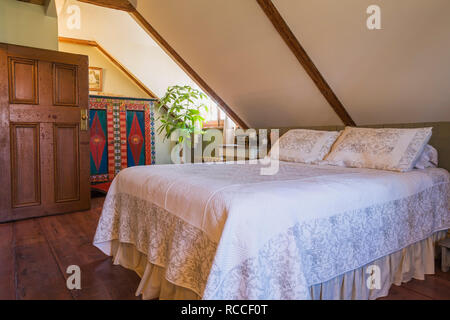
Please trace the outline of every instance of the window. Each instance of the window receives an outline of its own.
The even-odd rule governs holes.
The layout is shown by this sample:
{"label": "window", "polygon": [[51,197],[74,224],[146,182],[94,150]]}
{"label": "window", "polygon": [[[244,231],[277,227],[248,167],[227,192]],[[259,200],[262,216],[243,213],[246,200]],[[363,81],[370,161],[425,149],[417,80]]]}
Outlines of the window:
{"label": "window", "polygon": [[203,117],[207,120],[204,124],[205,129],[206,128],[223,128],[225,119],[226,116],[224,112],[220,110],[216,103],[215,103],[211,100],[209,98],[207,103],[206,103],[208,107],[208,112],[203,113]]}

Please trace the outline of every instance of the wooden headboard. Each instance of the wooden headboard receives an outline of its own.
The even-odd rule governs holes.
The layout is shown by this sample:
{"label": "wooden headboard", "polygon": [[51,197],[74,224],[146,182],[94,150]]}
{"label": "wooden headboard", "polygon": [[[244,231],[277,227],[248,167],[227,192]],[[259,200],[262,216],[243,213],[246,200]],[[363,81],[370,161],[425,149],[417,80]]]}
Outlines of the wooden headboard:
{"label": "wooden headboard", "polygon": [[[398,124],[370,125],[359,126],[361,127],[378,128],[406,128],[429,127],[433,128],[431,140],[430,140],[429,144],[436,148],[438,151],[439,159],[439,167],[444,168],[450,171],[450,122],[428,122],[426,123]],[[280,136],[286,132],[291,129],[300,129],[298,128],[306,129],[327,130],[329,131],[340,130],[344,129],[344,126],[317,126],[313,127],[290,127],[280,128]]]}

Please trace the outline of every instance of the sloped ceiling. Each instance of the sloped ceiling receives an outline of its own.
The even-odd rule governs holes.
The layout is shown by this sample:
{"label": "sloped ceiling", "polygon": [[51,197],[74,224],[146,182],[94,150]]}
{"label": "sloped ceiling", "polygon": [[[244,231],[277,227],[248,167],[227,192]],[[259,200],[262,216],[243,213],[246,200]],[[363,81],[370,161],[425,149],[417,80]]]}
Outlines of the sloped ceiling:
{"label": "sloped ceiling", "polygon": [[[367,124],[436,121],[450,121],[450,20],[448,16],[450,0],[397,0],[393,1],[361,0],[272,0],[311,58],[358,125]],[[138,0],[134,3],[139,12],[244,121],[252,127],[328,125],[341,124],[339,119],[300,65],[254,0],[192,0],[188,1],[172,0]],[[366,8],[373,3],[381,6],[382,30],[369,31],[366,27]]]}
{"label": "sloped ceiling", "polygon": [[217,93],[250,127],[261,127],[309,124],[313,125],[342,124],[339,119],[302,68],[254,0],[193,0],[189,1],[169,0],[146,0],[137,2],[137,9],[163,37]]}
{"label": "sloped ceiling", "polygon": [[[116,10],[72,0],[57,0],[59,10],[58,27],[59,36],[64,37],[96,41],[110,54],[159,97],[163,96],[168,86],[176,84],[185,84],[194,86],[194,82],[183,71],[136,22],[127,12]],[[67,22],[72,13],[69,8],[76,4],[80,9],[80,28],[69,28]]]}
{"label": "sloped ceiling", "polygon": [[[274,3],[315,63],[357,124],[406,123],[411,122],[450,121],[450,0],[397,0],[393,1],[355,0],[302,0],[298,1],[286,0],[274,0]],[[381,30],[370,31],[366,27],[366,8],[372,4],[378,4],[381,9]]]}

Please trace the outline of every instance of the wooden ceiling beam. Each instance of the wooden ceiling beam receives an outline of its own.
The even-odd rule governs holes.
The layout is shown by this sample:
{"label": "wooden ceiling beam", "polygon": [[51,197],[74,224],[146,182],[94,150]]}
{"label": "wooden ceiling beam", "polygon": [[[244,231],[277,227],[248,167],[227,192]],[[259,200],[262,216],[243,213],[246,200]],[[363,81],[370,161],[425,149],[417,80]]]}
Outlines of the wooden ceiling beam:
{"label": "wooden ceiling beam", "polygon": [[130,0],[78,0],[78,1],[91,4],[105,7],[118,10],[127,11],[129,12],[135,10],[134,6],[128,1]]}
{"label": "wooden ceiling beam", "polygon": [[63,37],[59,37],[57,41],[76,44],[90,46],[97,48],[100,52],[104,55],[118,68],[123,72],[142,90],[152,98],[158,99],[158,97],[126,68],[121,64],[102,47],[96,41],[79,39]]}
{"label": "wooden ceiling beam", "polygon": [[18,1],[34,4],[38,5],[42,5],[42,6],[46,5],[46,4],[48,0],[18,0]]}
{"label": "wooden ceiling beam", "polygon": [[322,94],[328,102],[345,125],[352,126],[357,126],[348,113],[345,108],[326,81],[309,56],[289,27],[271,0],[256,0],[263,11],[272,23],[279,34],[313,81]]}
{"label": "wooden ceiling beam", "polygon": [[141,25],[160,46],[192,79],[225,113],[243,129],[248,129],[247,125],[226,103],[201,77],[173,48],[134,7],[128,0],[77,0],[79,1],[92,4],[110,8],[117,9],[129,12],[132,17]]}

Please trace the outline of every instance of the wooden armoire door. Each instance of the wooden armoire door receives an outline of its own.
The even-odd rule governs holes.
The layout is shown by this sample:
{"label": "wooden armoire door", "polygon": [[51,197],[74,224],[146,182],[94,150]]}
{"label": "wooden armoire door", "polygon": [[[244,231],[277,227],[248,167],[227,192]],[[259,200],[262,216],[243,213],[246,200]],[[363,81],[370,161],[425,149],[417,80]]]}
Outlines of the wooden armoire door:
{"label": "wooden armoire door", "polygon": [[0,45],[0,222],[90,209],[89,158],[89,139],[87,115],[88,103],[88,57],[54,51],[4,44]]}

